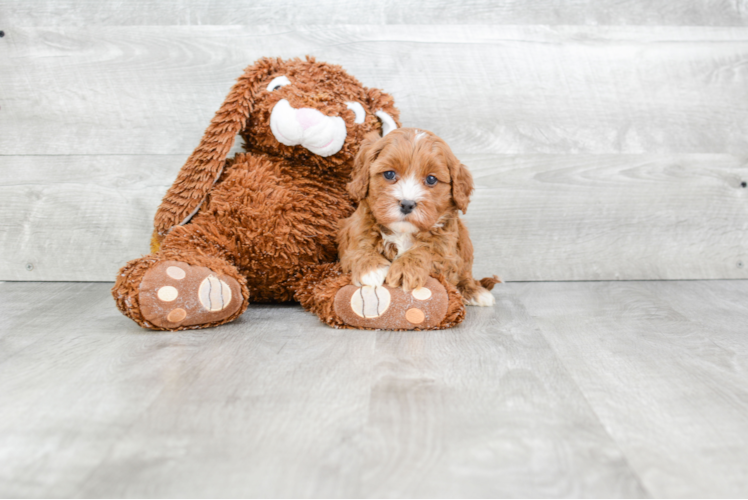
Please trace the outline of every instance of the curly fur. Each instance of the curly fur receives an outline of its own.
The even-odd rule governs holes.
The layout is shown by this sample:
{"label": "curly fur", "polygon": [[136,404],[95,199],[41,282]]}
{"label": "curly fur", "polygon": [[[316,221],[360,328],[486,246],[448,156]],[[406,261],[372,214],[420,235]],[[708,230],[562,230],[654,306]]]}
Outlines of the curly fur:
{"label": "curly fur", "polygon": [[[472,177],[467,168],[459,162],[445,142],[430,132],[408,128],[396,130],[385,137],[367,137],[357,157],[352,180],[347,187],[353,197],[360,200],[359,206],[352,216],[342,221],[338,239],[341,266],[344,272],[351,272],[353,283],[360,283],[363,277],[378,269],[387,267],[386,284],[393,287],[402,286],[406,291],[423,286],[429,276],[442,276],[443,280],[457,287],[465,302],[470,303],[500,280],[495,277],[477,281],[472,277],[473,248],[467,228],[460,219],[458,210],[466,212],[470,196],[474,189]],[[406,189],[409,197],[416,201],[415,209],[406,215],[399,209]],[[428,176],[436,177],[435,185],[425,183]],[[395,174],[393,179],[384,178],[385,173]]]}

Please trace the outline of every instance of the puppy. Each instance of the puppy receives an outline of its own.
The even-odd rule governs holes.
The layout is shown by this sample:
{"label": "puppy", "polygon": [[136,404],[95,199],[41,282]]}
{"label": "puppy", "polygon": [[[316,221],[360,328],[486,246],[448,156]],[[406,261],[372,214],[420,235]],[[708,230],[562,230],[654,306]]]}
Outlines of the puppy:
{"label": "puppy", "polygon": [[445,142],[431,132],[415,129],[402,128],[395,130],[381,138],[373,133],[366,137],[356,158],[348,191],[359,204],[353,215],[342,221],[338,236],[338,247],[342,270],[351,273],[354,285],[402,287],[406,292],[424,286],[429,275],[441,275],[458,288],[466,305],[491,306],[496,302],[489,290],[500,281],[494,277],[478,281],[472,278],[473,248],[467,229],[460,219],[458,209],[465,213],[474,187],[471,173],[459,161]]}

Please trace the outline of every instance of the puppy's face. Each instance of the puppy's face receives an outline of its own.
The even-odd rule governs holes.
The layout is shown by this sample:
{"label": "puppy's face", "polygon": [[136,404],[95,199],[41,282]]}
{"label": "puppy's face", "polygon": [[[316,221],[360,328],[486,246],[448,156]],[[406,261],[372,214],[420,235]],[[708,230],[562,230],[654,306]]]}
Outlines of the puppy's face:
{"label": "puppy's face", "polygon": [[377,222],[397,232],[427,231],[436,225],[442,215],[456,208],[466,212],[469,197],[473,189],[472,177],[466,167],[457,160],[446,143],[431,132],[408,128],[395,130],[383,138],[367,136],[357,157],[352,181],[348,189],[356,200],[366,198]]}

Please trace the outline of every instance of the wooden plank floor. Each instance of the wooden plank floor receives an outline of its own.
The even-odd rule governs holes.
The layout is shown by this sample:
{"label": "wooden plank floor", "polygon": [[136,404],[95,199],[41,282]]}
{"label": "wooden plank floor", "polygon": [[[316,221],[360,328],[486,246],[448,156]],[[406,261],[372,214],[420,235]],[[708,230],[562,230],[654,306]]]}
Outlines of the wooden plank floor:
{"label": "wooden plank floor", "polygon": [[296,306],[252,306],[237,322],[212,330],[157,334],[143,330],[116,312],[107,283],[0,283],[0,497],[270,496],[351,497],[641,497],[748,496],[748,281],[637,282],[509,283],[494,291],[499,303],[492,309],[471,309],[464,325],[449,331],[403,333],[333,330]]}

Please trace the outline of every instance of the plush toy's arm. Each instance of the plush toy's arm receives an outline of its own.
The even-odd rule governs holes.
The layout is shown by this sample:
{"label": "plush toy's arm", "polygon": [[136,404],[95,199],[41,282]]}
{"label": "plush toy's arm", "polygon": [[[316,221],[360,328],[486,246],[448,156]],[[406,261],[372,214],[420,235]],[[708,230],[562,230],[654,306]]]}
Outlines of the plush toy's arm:
{"label": "plush toy's arm", "polygon": [[151,249],[156,252],[161,241],[173,226],[185,224],[196,213],[212,186],[221,174],[226,161],[226,157],[232,146],[236,136],[243,128],[251,112],[253,72],[248,69],[232,88],[227,98],[212,120],[199,145],[189,158],[178,174],[177,178],[164,197],[154,219],[154,232]]}

